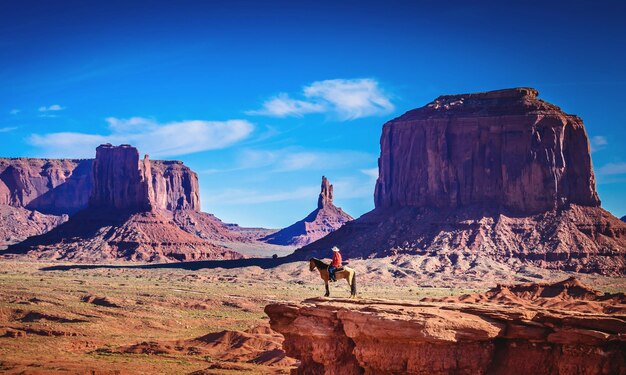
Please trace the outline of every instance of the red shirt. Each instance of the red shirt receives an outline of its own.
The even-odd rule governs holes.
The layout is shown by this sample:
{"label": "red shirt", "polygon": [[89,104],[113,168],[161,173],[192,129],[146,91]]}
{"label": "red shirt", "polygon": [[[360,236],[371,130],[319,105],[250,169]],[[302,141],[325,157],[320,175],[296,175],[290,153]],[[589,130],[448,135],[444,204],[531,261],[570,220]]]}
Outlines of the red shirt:
{"label": "red shirt", "polygon": [[342,258],[339,252],[334,252],[332,260],[331,265],[335,267],[341,267],[342,263]]}

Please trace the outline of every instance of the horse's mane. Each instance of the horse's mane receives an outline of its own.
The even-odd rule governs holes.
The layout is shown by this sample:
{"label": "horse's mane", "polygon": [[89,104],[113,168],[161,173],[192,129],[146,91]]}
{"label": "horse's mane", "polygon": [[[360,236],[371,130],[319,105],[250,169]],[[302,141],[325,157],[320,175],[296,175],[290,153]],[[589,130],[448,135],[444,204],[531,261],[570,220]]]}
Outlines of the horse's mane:
{"label": "horse's mane", "polygon": [[324,268],[328,268],[330,265],[319,259],[313,257],[309,259],[311,260],[309,261],[313,261],[316,265],[316,266]]}

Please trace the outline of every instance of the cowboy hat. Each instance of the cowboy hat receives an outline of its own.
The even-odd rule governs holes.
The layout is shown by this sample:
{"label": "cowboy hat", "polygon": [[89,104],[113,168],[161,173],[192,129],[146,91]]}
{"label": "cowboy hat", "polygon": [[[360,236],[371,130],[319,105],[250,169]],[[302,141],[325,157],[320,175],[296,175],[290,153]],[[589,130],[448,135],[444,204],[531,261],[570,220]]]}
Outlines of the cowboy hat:
{"label": "cowboy hat", "polygon": [[335,246],[331,249],[333,250],[331,251],[338,252],[341,250],[337,247]]}

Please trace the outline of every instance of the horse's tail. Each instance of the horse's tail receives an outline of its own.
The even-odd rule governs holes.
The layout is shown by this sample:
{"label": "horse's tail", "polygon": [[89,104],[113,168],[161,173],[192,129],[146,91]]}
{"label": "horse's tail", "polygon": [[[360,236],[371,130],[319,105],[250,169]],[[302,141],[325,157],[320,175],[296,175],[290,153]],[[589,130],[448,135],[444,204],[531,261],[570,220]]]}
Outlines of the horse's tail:
{"label": "horse's tail", "polygon": [[356,284],[356,272],[353,271],[352,281],[351,286],[351,296],[356,296],[357,291]]}

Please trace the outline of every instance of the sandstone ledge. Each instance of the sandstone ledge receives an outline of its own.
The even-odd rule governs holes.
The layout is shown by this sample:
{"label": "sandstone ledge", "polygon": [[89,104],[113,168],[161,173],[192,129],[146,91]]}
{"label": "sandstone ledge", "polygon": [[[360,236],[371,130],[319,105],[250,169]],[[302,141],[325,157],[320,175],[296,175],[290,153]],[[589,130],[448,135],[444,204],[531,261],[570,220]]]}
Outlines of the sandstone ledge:
{"label": "sandstone ledge", "polygon": [[[285,336],[284,347],[287,355],[302,361],[296,374],[487,374],[626,374],[626,314],[620,309],[618,314],[584,313],[570,310],[529,305],[525,306],[490,303],[424,302],[314,298],[295,304],[279,303],[266,306],[265,311],[270,318],[271,328]],[[578,301],[584,304],[599,303]]]}

